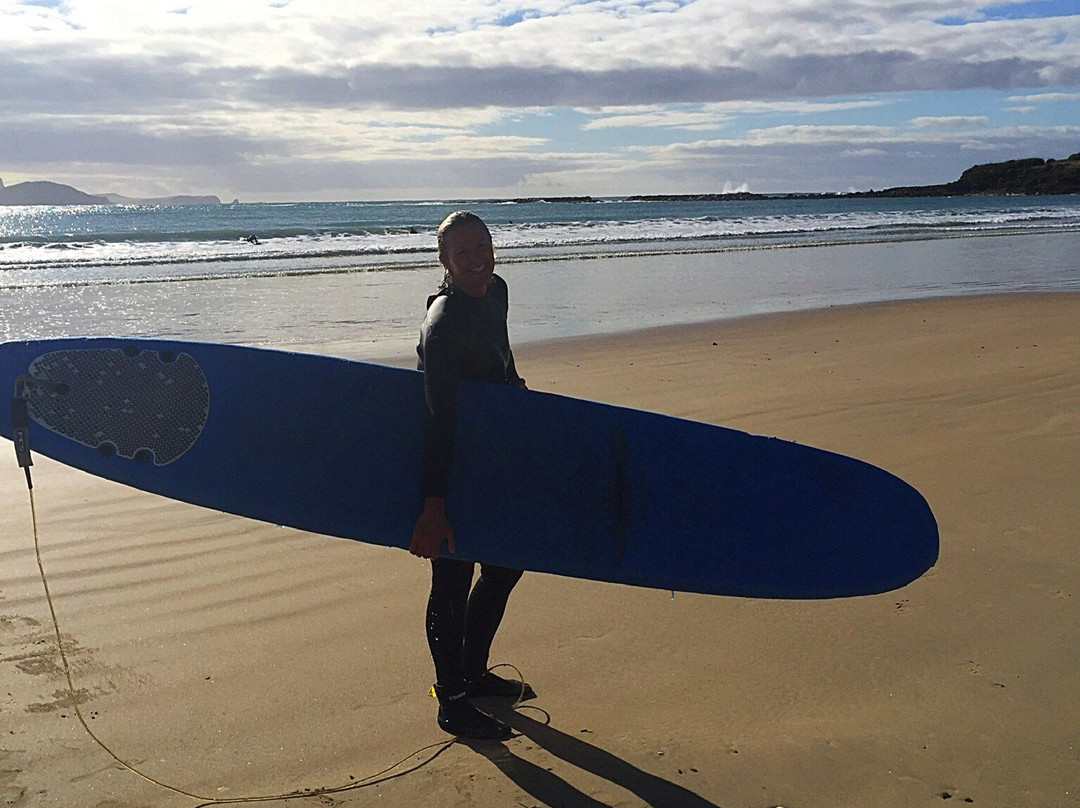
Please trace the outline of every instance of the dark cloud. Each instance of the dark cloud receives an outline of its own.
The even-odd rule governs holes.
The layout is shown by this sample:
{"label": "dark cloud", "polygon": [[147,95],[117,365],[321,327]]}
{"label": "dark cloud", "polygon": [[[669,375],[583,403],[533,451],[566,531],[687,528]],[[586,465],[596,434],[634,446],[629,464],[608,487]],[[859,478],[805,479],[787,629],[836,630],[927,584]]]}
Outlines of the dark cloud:
{"label": "dark cloud", "polygon": [[71,56],[61,52],[36,53],[30,58],[10,53],[0,53],[0,98],[6,111],[68,113],[126,113],[155,112],[167,105],[191,101],[204,101],[214,89],[227,86],[219,70],[200,68],[192,58],[179,57],[111,59],[91,56]]}
{"label": "dark cloud", "polygon": [[1028,87],[1044,85],[1040,73],[1045,63],[1014,58],[973,64],[920,59],[904,52],[870,52],[853,56],[811,56],[768,60],[753,68],[641,68],[587,72],[548,67],[524,68],[511,66],[498,68],[373,66],[357,68],[345,77],[312,76],[285,70],[250,78],[243,95],[264,104],[331,106],[353,104],[379,104],[412,109],[490,106],[523,107],[569,106],[586,107],[831,96],[873,92]]}
{"label": "dark cloud", "polygon": [[161,132],[143,131],[134,126],[121,123],[102,125],[84,125],[74,129],[61,123],[22,123],[0,121],[0,156],[6,164],[61,163],[73,162],[124,165],[224,166],[238,163],[247,154],[267,152],[271,145],[235,135],[186,130],[182,132],[173,130]]}
{"label": "dark cloud", "polygon": [[[194,57],[175,56],[121,61],[56,53],[19,59],[15,54],[0,55],[0,96],[7,112],[156,113],[194,109],[206,111],[236,103],[272,107],[348,107],[379,105],[401,109],[442,109],[492,106],[515,107],[587,107],[788,98],[806,98],[900,91],[1031,88],[1047,85],[1040,72],[1049,65],[1034,59],[1007,58],[976,63],[919,58],[904,51],[872,51],[854,55],[812,55],[762,60],[751,68],[642,67],[619,70],[586,71],[549,67],[502,66],[490,68],[375,65],[322,74],[291,69],[265,71],[248,67],[229,68],[203,65]],[[1054,74],[1058,85],[1080,82],[1080,68],[1067,75]]]}

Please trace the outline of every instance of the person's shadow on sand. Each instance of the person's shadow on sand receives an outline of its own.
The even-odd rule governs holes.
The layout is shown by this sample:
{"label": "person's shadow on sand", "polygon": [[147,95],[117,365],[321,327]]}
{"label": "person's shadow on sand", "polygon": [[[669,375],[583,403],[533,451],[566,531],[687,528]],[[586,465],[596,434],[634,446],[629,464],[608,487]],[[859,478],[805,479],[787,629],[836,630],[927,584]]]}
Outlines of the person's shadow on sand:
{"label": "person's shadow on sand", "polygon": [[[635,767],[605,750],[562,732],[516,711],[498,715],[514,729],[550,753],[572,765],[633,793],[653,808],[721,808],[686,788]],[[503,744],[469,743],[470,747],[488,759],[508,778],[543,804],[568,808],[606,808],[606,804],[590,797],[551,772],[516,755]]]}

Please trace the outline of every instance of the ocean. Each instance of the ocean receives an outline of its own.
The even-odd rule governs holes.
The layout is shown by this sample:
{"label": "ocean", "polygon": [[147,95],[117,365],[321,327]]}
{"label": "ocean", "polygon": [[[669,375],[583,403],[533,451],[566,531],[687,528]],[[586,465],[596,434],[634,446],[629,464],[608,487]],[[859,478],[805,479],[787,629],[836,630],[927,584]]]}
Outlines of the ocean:
{"label": "ocean", "polygon": [[1080,196],[882,199],[830,198],[632,201],[627,199],[298,203],[238,203],[216,206],[156,206],[0,207],[0,340],[72,335],[134,335],[220,341],[321,351],[363,358],[404,360],[413,349],[426,298],[443,276],[435,257],[435,227],[448,212],[466,207],[486,219],[497,245],[498,271],[511,285],[511,339],[520,342],[862,302],[1013,291],[1080,290]]}

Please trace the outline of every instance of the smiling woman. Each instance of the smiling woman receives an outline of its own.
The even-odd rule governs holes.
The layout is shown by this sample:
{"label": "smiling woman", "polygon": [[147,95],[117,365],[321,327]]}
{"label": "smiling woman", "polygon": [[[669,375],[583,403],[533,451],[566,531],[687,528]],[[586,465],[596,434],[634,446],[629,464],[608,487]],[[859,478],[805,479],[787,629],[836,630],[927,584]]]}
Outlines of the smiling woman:
{"label": "smiling woman", "polygon": [[474,587],[474,562],[454,559],[455,537],[445,509],[456,434],[459,382],[470,379],[522,387],[526,384],[517,373],[507,331],[507,293],[505,281],[494,275],[495,258],[490,232],[482,220],[472,212],[460,211],[450,214],[437,229],[440,260],[447,273],[439,292],[430,298],[421,333],[418,368],[423,371],[428,420],[425,436],[421,490],[423,508],[414,529],[409,552],[431,561],[431,588],[427,606],[426,631],[436,673],[435,691],[439,702],[438,725],[447,732],[462,737],[491,740],[509,738],[509,726],[471,705],[469,698],[486,696],[523,697],[532,691],[524,683],[505,680],[488,671],[488,655],[511,593],[523,571],[485,563]]}

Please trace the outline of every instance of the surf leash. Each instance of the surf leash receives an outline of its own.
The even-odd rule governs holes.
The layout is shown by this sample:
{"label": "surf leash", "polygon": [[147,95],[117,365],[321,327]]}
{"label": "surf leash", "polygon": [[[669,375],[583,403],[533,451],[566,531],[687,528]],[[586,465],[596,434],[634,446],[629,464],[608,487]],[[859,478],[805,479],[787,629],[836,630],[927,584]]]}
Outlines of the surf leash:
{"label": "surf leash", "polygon": [[[197,808],[220,805],[281,802],[343,793],[389,781],[416,771],[430,763],[457,742],[456,738],[432,743],[413,752],[382,770],[339,786],[307,788],[285,793],[257,796],[218,798],[198,794],[164,782],[144,772],[118,755],[91,729],[80,707],[71,666],[65,650],[58,618],[42,557],[32,477],[30,469],[33,464],[30,448],[28,407],[24,392],[24,376],[16,382],[16,394],[11,403],[13,436],[18,464],[25,472],[31,516],[35,556],[51,619],[55,641],[66,682],[68,694],[74,714],[87,734],[117,765],[147,782],[171,793],[198,801]],[[396,771],[415,758],[421,758],[408,768]]]}
{"label": "surf leash", "polygon": [[22,381],[16,381],[16,394],[11,403],[11,416],[13,431],[13,439],[17,460],[19,467],[24,469],[28,489],[32,494],[33,486],[30,468],[33,464],[29,442],[29,423],[27,399],[19,393],[23,388]]}

